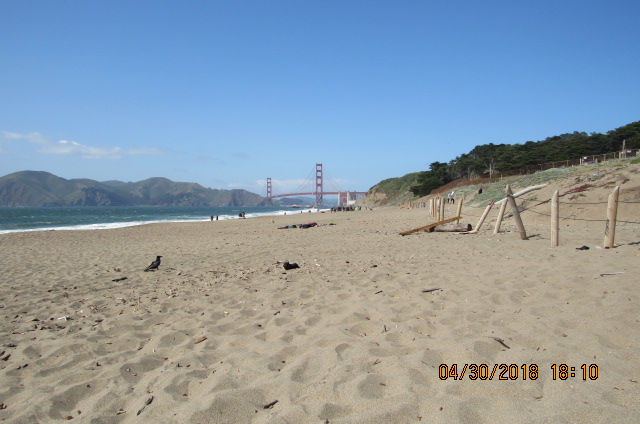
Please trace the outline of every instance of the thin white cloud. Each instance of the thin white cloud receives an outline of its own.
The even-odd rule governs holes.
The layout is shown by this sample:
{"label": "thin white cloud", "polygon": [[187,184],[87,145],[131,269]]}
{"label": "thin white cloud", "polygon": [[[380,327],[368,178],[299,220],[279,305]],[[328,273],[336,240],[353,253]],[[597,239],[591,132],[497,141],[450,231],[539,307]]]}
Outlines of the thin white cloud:
{"label": "thin white cloud", "polygon": [[3,138],[9,140],[24,140],[36,144],[42,144],[47,142],[45,138],[40,134],[36,132],[27,134],[21,134],[19,133],[2,131],[1,133]]}
{"label": "thin white cloud", "polygon": [[65,140],[60,140],[57,142],[52,142],[37,132],[25,134],[10,132],[0,132],[3,139],[11,141],[14,140],[21,140],[39,146],[38,153],[60,155],[72,155],[79,156],[86,159],[120,159],[125,155],[143,155],[148,156],[163,155],[162,149],[141,147],[124,150],[119,147],[95,147],[84,145],[75,141]]}
{"label": "thin white cloud", "polygon": [[225,163],[224,161],[219,158],[211,156],[205,155],[201,155],[197,157],[194,159],[198,162],[205,162],[212,163],[218,165],[224,165]]}
{"label": "thin white cloud", "polygon": [[48,143],[43,145],[39,150],[40,153],[62,155],[78,155],[83,158],[92,159],[120,159],[122,156],[122,149],[118,147],[104,148],[91,147],[83,145],[74,141],[60,140],[56,143]]}
{"label": "thin white cloud", "polygon": [[165,153],[160,149],[152,147],[140,147],[138,148],[131,148],[126,150],[126,154],[129,155],[155,156],[163,155]]}

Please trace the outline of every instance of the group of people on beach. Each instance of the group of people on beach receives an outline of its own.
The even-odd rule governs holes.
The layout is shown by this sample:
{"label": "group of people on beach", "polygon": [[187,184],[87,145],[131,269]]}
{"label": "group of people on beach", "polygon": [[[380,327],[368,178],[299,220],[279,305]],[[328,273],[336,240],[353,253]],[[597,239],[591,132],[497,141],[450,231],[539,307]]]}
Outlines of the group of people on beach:
{"label": "group of people on beach", "polygon": [[[335,206],[330,208],[331,212],[346,211],[358,211],[362,210],[362,207],[360,206],[354,206],[350,205],[352,206]],[[370,206],[369,209],[370,210],[371,210]]]}

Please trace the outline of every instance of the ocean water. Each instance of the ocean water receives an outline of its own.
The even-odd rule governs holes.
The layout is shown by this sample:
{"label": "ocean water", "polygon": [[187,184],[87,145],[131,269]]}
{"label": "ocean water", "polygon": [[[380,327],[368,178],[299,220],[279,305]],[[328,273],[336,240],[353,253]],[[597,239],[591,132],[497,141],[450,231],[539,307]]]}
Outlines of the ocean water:
{"label": "ocean water", "polygon": [[289,215],[312,212],[317,212],[317,209],[291,209],[280,207],[157,207],[150,206],[140,207],[92,207],[84,206],[82,207],[18,207],[14,208],[0,207],[0,234],[12,232],[56,230],[94,230],[115,228],[161,222],[177,222],[210,221],[212,216],[220,220],[233,219],[239,219],[239,212],[245,212],[246,219],[260,216]]}

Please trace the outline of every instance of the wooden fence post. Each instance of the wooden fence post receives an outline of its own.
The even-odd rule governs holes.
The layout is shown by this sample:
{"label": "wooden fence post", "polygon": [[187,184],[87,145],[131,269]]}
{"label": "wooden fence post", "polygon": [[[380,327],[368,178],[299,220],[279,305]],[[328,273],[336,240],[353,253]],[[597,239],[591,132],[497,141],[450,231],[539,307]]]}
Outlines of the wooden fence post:
{"label": "wooden fence post", "polygon": [[507,198],[510,205],[512,209],[513,215],[515,222],[520,234],[521,239],[524,240],[527,238],[525,229],[519,212],[517,206],[515,199],[512,195],[508,195]]}
{"label": "wooden fence post", "polygon": [[607,216],[605,228],[604,247],[607,248],[614,248],[615,231],[617,215],[618,200],[619,194],[619,186],[617,186],[609,196],[608,201]]}
{"label": "wooden fence post", "polygon": [[559,243],[559,192],[560,191],[556,190],[553,195],[551,203],[551,247],[557,247]]}
{"label": "wooden fence post", "polygon": [[[500,207],[499,213],[497,219],[493,234],[498,234],[500,230],[501,224],[506,210],[507,202],[503,202]],[[514,194],[512,192],[509,184],[507,184],[505,190],[505,194],[508,195],[506,196]]]}
{"label": "wooden fence post", "polygon": [[441,198],[440,203],[440,212],[438,221],[444,220],[445,218],[445,203],[444,198]]}
{"label": "wooden fence post", "polygon": [[472,232],[478,232],[483,223],[494,204],[494,202],[490,202],[483,213],[478,223],[474,229],[473,228]]}
{"label": "wooden fence post", "polygon": [[[462,205],[464,201],[464,197],[460,199],[458,205],[456,216],[459,217],[461,216]],[[459,224],[460,219],[458,219],[456,223]]]}

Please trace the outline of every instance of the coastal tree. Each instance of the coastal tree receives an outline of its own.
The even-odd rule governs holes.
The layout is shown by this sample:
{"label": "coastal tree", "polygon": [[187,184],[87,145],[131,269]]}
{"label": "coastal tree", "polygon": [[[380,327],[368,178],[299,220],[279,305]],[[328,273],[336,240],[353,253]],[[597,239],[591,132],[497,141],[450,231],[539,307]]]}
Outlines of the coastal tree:
{"label": "coastal tree", "polygon": [[525,168],[551,162],[576,159],[583,156],[598,155],[618,151],[622,148],[623,140],[627,149],[640,149],[640,120],[603,134],[599,133],[573,132],[550,137],[540,141],[530,141],[520,144],[496,144],[490,143],[476,146],[469,152],[460,155],[448,163],[436,162],[431,163],[428,170],[419,173],[416,184],[410,190],[417,196],[423,196],[428,194],[433,190],[453,180],[461,178],[473,179],[481,177],[489,177],[497,171],[501,173],[515,173],[522,172]]}

